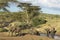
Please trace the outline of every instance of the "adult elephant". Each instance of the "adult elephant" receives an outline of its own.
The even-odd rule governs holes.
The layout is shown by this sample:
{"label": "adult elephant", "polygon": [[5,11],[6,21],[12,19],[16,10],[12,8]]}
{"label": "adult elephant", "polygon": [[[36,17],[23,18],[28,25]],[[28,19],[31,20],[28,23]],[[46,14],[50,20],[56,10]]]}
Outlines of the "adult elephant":
{"label": "adult elephant", "polygon": [[36,35],[40,36],[40,30],[39,30],[35,28],[32,28],[30,29],[31,33],[29,34]]}
{"label": "adult elephant", "polygon": [[9,36],[13,36],[15,33],[15,36],[17,32],[18,34],[21,30],[20,26],[21,24],[21,22],[17,21],[10,23],[8,27],[7,28],[9,32]]}

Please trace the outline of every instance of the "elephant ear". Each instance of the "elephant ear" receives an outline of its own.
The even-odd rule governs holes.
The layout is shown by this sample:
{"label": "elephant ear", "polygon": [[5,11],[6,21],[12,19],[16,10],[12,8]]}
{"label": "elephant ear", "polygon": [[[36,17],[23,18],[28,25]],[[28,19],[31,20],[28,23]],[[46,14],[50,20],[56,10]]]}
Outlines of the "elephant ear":
{"label": "elephant ear", "polygon": [[56,33],[56,31],[53,32]]}
{"label": "elephant ear", "polygon": [[15,26],[17,26],[21,25],[21,22],[17,21],[10,23]]}
{"label": "elephant ear", "polygon": [[45,31],[49,31],[51,29],[47,28],[46,27]]}

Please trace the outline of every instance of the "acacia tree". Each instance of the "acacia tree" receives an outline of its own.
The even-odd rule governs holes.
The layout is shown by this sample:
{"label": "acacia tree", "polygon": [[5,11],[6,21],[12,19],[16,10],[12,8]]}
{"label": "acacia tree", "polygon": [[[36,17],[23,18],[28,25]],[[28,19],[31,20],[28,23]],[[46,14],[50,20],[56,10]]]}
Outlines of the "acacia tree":
{"label": "acacia tree", "polygon": [[[25,25],[23,24],[21,25],[22,29],[32,28],[30,27],[34,26],[31,24],[35,23],[33,20],[33,19],[38,18],[37,16],[41,13],[39,11],[42,9],[38,7],[40,6],[30,6],[33,4],[29,3],[21,3],[17,6],[21,8],[22,8],[24,16],[23,14],[22,19],[25,20]],[[2,0],[2,4],[0,1],[0,9],[3,9],[5,11],[9,11],[4,7],[9,7],[8,4],[8,2],[17,2],[14,0],[15,1],[9,0],[5,0],[3,3],[3,0]],[[38,24],[37,25],[41,24],[37,22]],[[40,19],[39,22],[41,21]],[[44,23],[44,22],[43,21],[43,23]],[[35,25],[36,24],[34,24],[34,25]],[[15,25],[14,24],[14,26],[15,26]],[[14,27],[13,26],[13,28],[14,28]]]}
{"label": "acacia tree", "polygon": [[40,14],[39,10],[42,9],[38,7],[40,6],[30,6],[28,10],[28,13],[30,17],[30,19],[32,19]]}
{"label": "acacia tree", "polygon": [[28,12],[29,6],[32,4],[28,3],[21,3],[17,6],[20,7],[23,9],[23,10],[27,18],[26,22],[27,22],[28,25],[29,21],[28,22],[29,18]]}
{"label": "acacia tree", "polygon": [[[26,22],[29,26],[31,24],[32,26],[32,23],[35,23],[31,20],[35,18],[35,17],[39,18],[36,16],[40,15],[40,10],[42,9],[38,6],[32,6],[32,4],[30,3],[21,3],[17,6],[21,8],[22,8],[24,13],[26,13],[23,15],[26,15],[26,19],[27,17]],[[41,22],[41,21],[42,20],[38,21]],[[45,20],[44,19],[44,21],[45,21]],[[43,21],[43,23],[44,23],[44,22]],[[37,23],[37,25],[38,25],[38,24]]]}

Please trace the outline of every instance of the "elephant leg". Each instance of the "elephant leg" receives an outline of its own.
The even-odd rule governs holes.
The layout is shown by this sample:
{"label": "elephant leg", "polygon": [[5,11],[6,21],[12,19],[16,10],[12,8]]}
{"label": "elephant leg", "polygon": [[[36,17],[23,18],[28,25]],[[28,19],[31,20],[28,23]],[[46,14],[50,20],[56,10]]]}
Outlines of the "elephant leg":
{"label": "elephant leg", "polygon": [[13,36],[13,32],[11,32],[10,34],[11,38]]}
{"label": "elephant leg", "polygon": [[20,32],[18,32],[18,36],[20,36]]}
{"label": "elephant leg", "polygon": [[11,33],[10,30],[8,36],[11,36]]}
{"label": "elephant leg", "polygon": [[14,33],[15,35],[16,37],[16,32]]}

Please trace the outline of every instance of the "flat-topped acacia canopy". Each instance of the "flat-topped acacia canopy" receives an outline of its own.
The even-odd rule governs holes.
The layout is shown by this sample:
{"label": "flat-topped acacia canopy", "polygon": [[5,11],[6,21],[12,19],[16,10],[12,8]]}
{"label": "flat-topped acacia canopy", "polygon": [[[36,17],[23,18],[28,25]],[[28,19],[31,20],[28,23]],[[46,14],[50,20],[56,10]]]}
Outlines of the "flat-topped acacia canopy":
{"label": "flat-topped acacia canopy", "polygon": [[0,3],[0,7],[3,7],[8,6],[7,3]]}
{"label": "flat-topped acacia canopy", "polygon": [[19,2],[21,3],[17,6],[19,7],[23,6],[21,7],[26,7],[31,5],[31,3],[23,3]]}
{"label": "flat-topped acacia canopy", "polygon": [[0,9],[4,9],[2,10],[9,12],[5,7],[9,7],[8,4],[9,3],[0,3]]}
{"label": "flat-topped acacia canopy", "polygon": [[7,6],[9,5],[7,5],[8,3],[9,2],[15,2],[17,0],[0,0],[0,7]]}
{"label": "flat-topped acacia canopy", "polygon": [[38,10],[40,10],[39,6],[30,6],[33,4],[29,3],[21,3],[17,6],[20,7],[24,7],[33,9]]}
{"label": "flat-topped acacia canopy", "polygon": [[35,10],[39,10],[42,9],[38,6],[30,6],[30,9]]}
{"label": "flat-topped acacia canopy", "polygon": [[2,10],[9,12],[5,7],[9,7],[8,4],[8,2],[17,2],[17,0],[0,0],[0,9],[4,9]]}
{"label": "flat-topped acacia canopy", "polygon": [[0,3],[5,3],[14,1],[13,2],[18,1],[16,0],[0,0]]}

